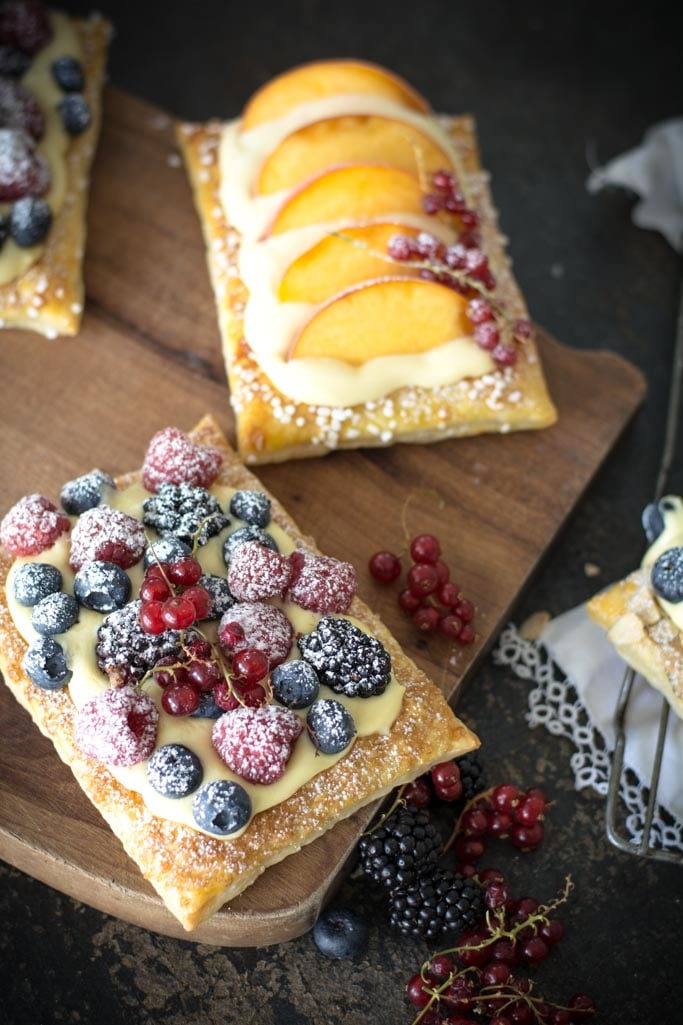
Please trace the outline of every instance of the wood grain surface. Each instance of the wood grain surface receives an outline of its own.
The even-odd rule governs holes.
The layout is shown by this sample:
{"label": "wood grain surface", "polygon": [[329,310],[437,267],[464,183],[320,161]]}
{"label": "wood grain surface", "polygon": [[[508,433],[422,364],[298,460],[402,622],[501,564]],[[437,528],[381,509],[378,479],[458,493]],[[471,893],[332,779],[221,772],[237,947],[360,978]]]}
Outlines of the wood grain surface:
{"label": "wood grain surface", "polygon": [[[539,346],[560,422],[544,431],[339,453],[316,459],[258,468],[257,474],[326,553],[355,562],[362,597],[378,611],[414,660],[428,672],[454,703],[510,613],[517,598],[645,395],[641,373],[615,354],[571,351],[539,330]],[[87,307],[80,337],[51,342],[27,332],[3,331],[0,337],[0,372],[2,381],[0,515],[24,494],[38,490],[57,499],[62,482],[98,466],[114,475],[139,466],[153,431],[171,424],[188,431],[206,412],[212,413],[232,440],[234,431],[200,229],[173,139],[171,118],[152,107],[111,88],[106,95],[104,130],[93,173],[86,266]],[[144,880],[58,758],[5,688],[1,688],[0,803],[0,858],[87,904],[154,931],[188,938]],[[292,938],[310,927],[353,854],[358,837],[377,809],[372,805],[268,872],[242,896],[191,935],[194,941],[227,946],[261,946]],[[402,548],[405,526],[411,532],[437,532],[453,574],[477,608],[475,644],[455,651],[444,636],[420,637],[396,606],[395,595],[373,583],[366,570],[368,556],[379,547]]]}

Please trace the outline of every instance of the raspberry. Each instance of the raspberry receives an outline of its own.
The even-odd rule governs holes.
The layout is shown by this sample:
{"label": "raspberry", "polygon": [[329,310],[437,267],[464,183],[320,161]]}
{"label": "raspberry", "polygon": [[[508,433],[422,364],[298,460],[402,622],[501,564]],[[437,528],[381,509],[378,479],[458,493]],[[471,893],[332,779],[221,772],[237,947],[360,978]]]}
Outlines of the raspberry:
{"label": "raspberry", "polygon": [[289,557],[292,573],[292,578],[288,591],[288,597],[301,608],[323,614],[345,612],[349,607],[357,590],[357,581],[354,567],[349,563],[332,558],[295,550]]}
{"label": "raspberry", "polygon": [[215,749],[229,768],[238,775],[252,783],[269,784],[281,778],[285,771],[294,743],[303,730],[303,724],[297,715],[284,707],[272,705],[265,705],[258,708],[238,708],[221,716],[213,727],[212,738]]}
{"label": "raspberry", "polygon": [[253,601],[263,600],[282,594],[287,587],[291,574],[291,567],[287,557],[255,542],[249,542],[239,547],[232,558],[228,568],[227,580],[231,592],[238,600]]}
{"label": "raspberry", "polygon": [[16,556],[35,555],[51,547],[59,537],[70,529],[72,521],[47,498],[39,494],[32,494],[22,498],[7,513],[0,524],[0,540],[9,553]]}
{"label": "raspberry", "polygon": [[185,483],[200,487],[207,488],[215,481],[222,464],[222,455],[217,450],[196,444],[183,432],[177,428],[169,427],[156,433],[149,443],[143,466],[143,483],[147,489],[155,494],[162,483],[180,484]]}
{"label": "raspberry", "polygon": [[[260,603],[242,602],[236,604],[224,614],[219,625],[219,641],[225,653],[229,655],[247,648],[254,648],[264,652],[268,657],[272,668],[285,660],[291,648],[293,637],[293,627],[283,612],[274,606]],[[233,628],[234,623],[241,628],[242,634]]]}
{"label": "raspberry", "polygon": [[71,541],[70,566],[76,571],[88,562],[96,560],[111,562],[125,569],[137,563],[142,557],[147,546],[147,541],[142,523],[134,517],[104,504],[85,511],[74,526]]}
{"label": "raspberry", "polygon": [[46,8],[40,0],[10,0],[0,8],[0,42],[16,48],[32,56],[45,46],[52,37],[52,30]]}
{"label": "raspberry", "polygon": [[12,79],[0,78],[0,127],[14,129],[20,129],[26,132],[36,140],[40,140],[44,133],[45,125],[44,116],[40,106],[34,95],[19,83]]}
{"label": "raspberry", "polygon": [[37,150],[34,140],[26,131],[16,128],[0,127],[0,200],[9,202],[27,196],[42,196],[48,189],[51,182],[50,169],[42,156]]}
{"label": "raspberry", "polygon": [[156,744],[158,713],[156,705],[148,695],[129,686],[108,689],[85,704],[77,715],[75,730],[75,741],[84,754],[98,762],[118,766],[130,766],[142,761],[150,756]]}

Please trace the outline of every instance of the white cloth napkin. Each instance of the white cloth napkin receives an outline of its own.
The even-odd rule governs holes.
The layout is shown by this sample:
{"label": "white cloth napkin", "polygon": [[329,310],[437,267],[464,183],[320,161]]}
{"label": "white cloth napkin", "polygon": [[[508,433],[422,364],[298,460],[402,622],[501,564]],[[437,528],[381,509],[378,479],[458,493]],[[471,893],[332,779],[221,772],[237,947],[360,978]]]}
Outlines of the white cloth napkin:
{"label": "white cloth napkin", "polygon": [[624,187],[638,194],[640,198],[633,208],[632,219],[636,226],[658,230],[678,252],[683,252],[683,118],[673,118],[654,125],[645,135],[641,145],[615,158],[589,175],[585,186],[592,194],[609,185]]}

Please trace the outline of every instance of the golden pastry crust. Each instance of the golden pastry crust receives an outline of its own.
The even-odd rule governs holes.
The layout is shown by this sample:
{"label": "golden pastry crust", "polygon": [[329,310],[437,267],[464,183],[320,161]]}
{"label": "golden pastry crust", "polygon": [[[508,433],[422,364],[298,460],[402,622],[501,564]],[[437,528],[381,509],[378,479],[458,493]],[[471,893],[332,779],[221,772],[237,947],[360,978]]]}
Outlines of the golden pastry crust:
{"label": "golden pastry crust", "polygon": [[595,596],[587,603],[587,610],[592,619],[607,631],[608,638],[625,662],[663,694],[675,712],[683,718],[683,634],[658,604],[650,584],[650,573],[648,569],[640,569]]}
{"label": "golden pastry crust", "polygon": [[[240,237],[223,211],[220,197],[219,152],[222,122],[212,121],[202,124],[179,124],[176,137],[184,156],[206,242],[208,263],[214,291],[232,404],[237,419],[237,448],[244,461],[252,464],[323,455],[335,449],[390,445],[396,442],[422,443],[483,433],[542,428],[554,424],[558,415],[548,394],[534,339],[518,347],[517,365],[437,388],[403,387],[381,400],[352,407],[328,407],[294,402],[275,388],[253,357],[243,334],[243,313],[248,293],[237,272]],[[498,225],[487,178],[480,162],[473,118],[463,117],[443,119],[456,148],[467,183],[467,192],[482,218],[482,244],[498,282],[498,293],[512,316],[527,317],[527,310],[513,276]]]}
{"label": "golden pastry crust", "polygon": [[[244,833],[233,840],[221,840],[152,815],[137,794],[122,787],[104,767],[84,757],[74,743],[75,708],[67,689],[48,692],[34,685],[21,670],[26,646],[15,628],[7,606],[4,586],[12,561],[8,554],[0,551],[0,665],[7,685],[71,769],[76,779],[142,872],[186,930],[192,930],[250,885],[268,867],[300,849],[347,816],[443,760],[459,756],[479,745],[477,737],[454,715],[440,691],[403,652],[381,621],[357,597],[348,611],[376,635],[391,655],[395,677],[405,688],[401,711],[389,734],[358,738],[347,756],[306,783],[284,802],[255,816]],[[216,423],[208,416],[190,434],[195,441],[221,450],[225,459],[216,484],[264,490],[229,447]],[[305,537],[278,501],[271,496],[273,519],[300,545],[316,551],[310,538]],[[119,488],[133,482],[139,475],[131,474],[119,479]]]}
{"label": "golden pastry crust", "polygon": [[107,52],[112,30],[109,22],[98,14],[75,23],[81,39],[84,55],[85,88],[83,93],[90,107],[92,118],[91,124],[85,132],[71,139],[66,156],[68,185],[64,203],[53,221],[40,259],[19,278],[0,286],[0,326],[7,328],[25,328],[51,338],[76,335],[80,327],[84,304],[84,289],[82,268],[87,228],[87,210],[90,170],[96,149],[102,114],[102,90],[105,79]]}

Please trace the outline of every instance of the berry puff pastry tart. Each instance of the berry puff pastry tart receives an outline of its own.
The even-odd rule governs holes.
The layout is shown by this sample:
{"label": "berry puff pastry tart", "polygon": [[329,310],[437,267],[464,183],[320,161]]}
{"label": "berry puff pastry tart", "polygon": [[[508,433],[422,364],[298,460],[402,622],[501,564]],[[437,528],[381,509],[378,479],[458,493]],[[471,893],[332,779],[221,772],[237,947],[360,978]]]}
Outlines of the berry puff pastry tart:
{"label": "berry puff pastry tart", "polygon": [[84,300],[82,265],[86,234],[86,217],[90,167],[94,156],[101,118],[101,96],[111,25],[99,15],[79,20],[45,6],[38,0],[11,0],[0,7],[0,327],[27,328],[52,338],[79,332]]}
{"label": "berry puff pastry tart", "polygon": [[324,454],[333,449],[440,440],[447,437],[545,427],[556,420],[556,411],[548,395],[525,304],[512,275],[478,151],[472,119],[437,117],[409,84],[379,66],[347,59],[301,65],[275,78],[254,94],[237,120],[179,125],[178,132],[206,241],[241,456],[248,463],[262,463]]}
{"label": "berry puff pastry tart", "polygon": [[646,506],[642,520],[649,547],[639,568],[627,577],[594,596],[587,604],[587,609],[592,618],[608,632],[607,636],[624,660],[665,696],[676,713],[683,718],[683,498],[670,495]]}
{"label": "berry puff pastry tart", "polygon": [[8,687],[56,749],[144,875],[187,931],[191,930],[251,884],[268,867],[307,844],[346,816],[438,763],[478,747],[477,737],[453,714],[439,689],[409,660],[383,624],[358,597],[353,565],[322,555],[230,449],[214,421],[207,417],[189,435],[171,427],[152,437],[141,472],[116,480],[98,468],[63,485],[59,506],[41,493],[20,498],[1,522],[0,666]]}

